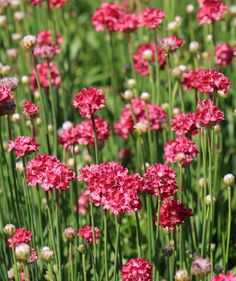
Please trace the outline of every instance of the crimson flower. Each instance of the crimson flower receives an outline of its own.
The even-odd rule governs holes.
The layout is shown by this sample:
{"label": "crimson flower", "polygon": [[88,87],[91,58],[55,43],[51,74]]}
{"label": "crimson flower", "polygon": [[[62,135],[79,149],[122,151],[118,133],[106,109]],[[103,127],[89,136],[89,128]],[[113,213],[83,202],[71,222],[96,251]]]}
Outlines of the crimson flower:
{"label": "crimson flower", "polygon": [[223,44],[217,44],[215,47],[215,64],[219,66],[224,66],[231,65],[234,56],[234,52],[230,45],[225,43],[221,43]]}
{"label": "crimson flower", "polygon": [[30,154],[34,152],[37,152],[40,145],[37,142],[36,144],[35,138],[27,136],[20,136],[16,138],[15,141],[10,140],[8,146],[9,151],[14,151],[17,157],[17,158],[22,157],[28,154]]}
{"label": "crimson flower", "polygon": [[38,116],[39,112],[39,107],[35,104],[30,101],[25,101],[23,104],[23,112],[28,116],[32,118],[34,118]]}
{"label": "crimson flower", "polygon": [[131,259],[123,265],[121,273],[121,277],[122,281],[151,281],[152,279],[152,273],[153,267],[146,259],[142,258],[133,258]]}
{"label": "crimson flower", "polygon": [[196,118],[196,114],[191,112],[192,113],[184,113],[184,112],[177,115],[172,119],[171,124],[171,128],[174,132],[175,131],[177,136],[184,136],[197,135],[199,128],[200,127],[198,123]]}
{"label": "crimson flower", "polygon": [[187,208],[185,204],[181,203],[177,200],[173,200],[169,201],[165,199],[161,206],[160,215],[160,222],[159,220],[160,227],[164,228],[168,231],[173,231],[176,226],[185,222],[188,217],[192,215],[192,210]]}
{"label": "crimson flower", "polygon": [[[81,237],[86,240],[87,243],[92,244],[93,242],[93,230],[91,226],[85,226],[81,228],[80,228],[78,232],[78,236]],[[96,244],[100,243],[99,242],[99,237],[100,231],[98,227],[96,227],[94,228]]]}
{"label": "crimson flower", "polygon": [[161,42],[161,46],[164,52],[167,53],[172,53],[176,51],[178,49],[184,45],[184,40],[180,38],[179,38],[175,35],[171,35],[164,38],[162,38]]}
{"label": "crimson flower", "polygon": [[211,281],[236,281],[236,274],[233,274],[232,272],[228,272],[225,274],[219,273],[221,274],[212,277]]}
{"label": "crimson flower", "polygon": [[[18,246],[19,244],[24,243],[29,244],[31,242],[32,236],[32,232],[28,231],[27,230],[23,228],[20,228],[16,230],[12,237],[13,241],[14,248]],[[11,246],[11,238],[7,238],[7,243],[10,248]]]}
{"label": "crimson flower", "polygon": [[0,85],[0,106],[4,105],[5,104],[10,101],[13,97],[10,89],[5,87],[1,87]]}
{"label": "crimson flower", "polygon": [[73,105],[75,108],[79,108],[81,116],[90,119],[94,112],[104,107],[105,107],[105,96],[103,91],[99,89],[92,87],[88,88],[84,88],[77,94],[76,95],[73,100]]}
{"label": "crimson flower", "polygon": [[141,12],[140,17],[140,22],[141,26],[147,27],[149,29],[154,29],[158,27],[162,22],[163,20],[166,16],[165,12],[160,9],[157,9],[153,7],[149,7]]}
{"label": "crimson flower", "polygon": [[57,157],[44,154],[40,154],[28,162],[26,168],[26,177],[29,185],[34,186],[38,184],[46,191],[50,191],[54,189],[60,190],[64,190],[69,188],[70,182],[74,180],[75,175],[73,171],[64,164],[59,161]]}

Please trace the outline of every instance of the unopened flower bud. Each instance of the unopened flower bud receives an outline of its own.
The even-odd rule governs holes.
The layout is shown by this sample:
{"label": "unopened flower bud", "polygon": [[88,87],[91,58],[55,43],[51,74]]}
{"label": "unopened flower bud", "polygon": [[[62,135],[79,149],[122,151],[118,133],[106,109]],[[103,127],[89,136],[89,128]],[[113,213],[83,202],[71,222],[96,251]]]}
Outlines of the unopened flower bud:
{"label": "unopened flower bud", "polygon": [[18,161],[17,163],[16,161],[16,171],[20,172],[21,174],[24,170],[23,162],[22,161]]}
{"label": "unopened flower bud", "polygon": [[227,98],[227,96],[224,91],[218,91],[217,94],[222,98]]}
{"label": "unopened flower bud", "polygon": [[186,281],[190,280],[187,270],[183,269],[181,269],[176,272],[174,277],[176,281]]}
{"label": "unopened flower bud", "polygon": [[210,246],[210,251],[213,252],[215,251],[216,245],[213,243],[211,243]]}
{"label": "unopened flower bud", "polygon": [[207,195],[205,198],[205,201],[206,205],[209,205],[214,203],[215,201],[215,197],[211,195]]}
{"label": "unopened flower bud", "polygon": [[77,248],[78,251],[82,254],[86,254],[87,252],[87,248],[85,244],[80,244]]}
{"label": "unopened flower bud", "polygon": [[12,121],[15,122],[19,121],[20,119],[20,114],[16,113],[15,112],[12,116]]}
{"label": "unopened flower bud", "polygon": [[144,60],[149,61],[149,62],[152,61],[153,53],[153,51],[149,49],[143,51],[143,56]]}
{"label": "unopened flower bud", "polygon": [[179,26],[182,24],[183,18],[180,16],[176,16],[175,19],[176,24]]}
{"label": "unopened flower bud", "polygon": [[198,180],[198,184],[200,188],[204,188],[205,183],[205,179],[203,178],[201,178]]}
{"label": "unopened flower bud", "polygon": [[24,262],[26,262],[29,257],[30,257],[31,253],[31,248],[28,244],[24,243],[22,243],[18,245],[15,249],[15,255],[17,260]]}
{"label": "unopened flower bud", "polygon": [[91,155],[87,154],[83,156],[83,161],[88,164],[92,162],[93,159]]}
{"label": "unopened flower bud", "polygon": [[37,37],[33,35],[26,35],[28,36],[24,36],[24,38],[22,40],[21,45],[26,49],[30,49],[34,48],[35,44],[36,46],[37,41]]}
{"label": "unopened flower bud", "polygon": [[22,84],[28,84],[29,82],[29,77],[25,75],[21,77],[21,80]]}
{"label": "unopened flower bud", "polygon": [[12,224],[8,224],[4,226],[3,230],[5,234],[11,237],[15,232],[16,231],[16,227]]}
{"label": "unopened flower bud", "polygon": [[35,120],[36,125],[41,125],[41,121],[40,117],[37,117]]}
{"label": "unopened flower bud", "polygon": [[188,6],[187,4],[186,11],[188,14],[192,14],[194,11],[194,5],[193,4],[189,4]]}
{"label": "unopened flower bud", "polygon": [[193,53],[197,53],[199,51],[200,47],[200,46],[199,42],[195,41],[191,41],[193,42],[190,42],[189,47],[189,51]]}
{"label": "unopened flower bud", "polygon": [[126,101],[130,101],[133,97],[133,92],[130,90],[126,90],[122,95],[122,96]]}
{"label": "unopened flower bud", "polygon": [[75,162],[74,159],[75,158],[69,158],[67,161],[68,166],[70,167],[74,167]]}
{"label": "unopened flower bud", "polygon": [[0,15],[0,27],[6,27],[7,23],[7,17],[4,15]]}
{"label": "unopened flower bud", "polygon": [[64,231],[64,236],[67,240],[72,241],[75,237],[77,233],[76,234],[76,229],[73,227],[67,227]]}
{"label": "unopened flower bud", "polygon": [[13,33],[12,36],[11,35],[13,41],[15,42],[19,42],[20,41],[22,37],[21,34],[17,33]]}
{"label": "unopened flower bud", "polygon": [[174,250],[174,248],[169,246],[167,246],[163,248],[163,254],[168,257],[169,257],[173,254]]}
{"label": "unopened flower bud", "polygon": [[233,174],[231,173],[227,174],[226,174],[223,179],[223,182],[225,186],[233,186],[235,183],[235,178]]}
{"label": "unopened flower bud", "polygon": [[127,84],[127,88],[131,90],[136,88],[136,81],[133,79],[129,79],[126,84]]}
{"label": "unopened flower bud", "polygon": [[141,96],[141,99],[145,102],[149,102],[150,100],[150,94],[147,92],[142,92],[140,98]]}
{"label": "unopened flower bud", "polygon": [[174,21],[172,21],[168,23],[167,28],[168,31],[172,31],[172,32],[177,30],[178,26],[178,24]]}
{"label": "unopened flower bud", "polygon": [[148,129],[148,127],[147,123],[143,122],[139,122],[135,124],[134,127],[136,133],[140,135],[147,133]]}
{"label": "unopened flower bud", "polygon": [[212,42],[212,38],[213,38],[211,34],[208,34],[206,37],[206,41],[208,42]]}
{"label": "unopened flower bud", "polygon": [[31,127],[31,120],[26,120],[26,123],[25,123],[27,127]]}
{"label": "unopened flower bud", "polygon": [[48,124],[48,132],[51,133],[53,132],[53,125],[52,124]]}
{"label": "unopened flower bud", "polygon": [[213,128],[215,133],[219,133],[221,130],[221,126],[218,124],[216,124]]}
{"label": "unopened flower bud", "polygon": [[174,109],[173,107],[173,115],[175,116],[179,114],[180,114],[181,110],[180,112],[180,109],[175,107]]}
{"label": "unopened flower bud", "polygon": [[54,253],[49,247],[45,246],[41,249],[40,254],[41,256],[44,261],[48,262],[52,260],[54,256]]}

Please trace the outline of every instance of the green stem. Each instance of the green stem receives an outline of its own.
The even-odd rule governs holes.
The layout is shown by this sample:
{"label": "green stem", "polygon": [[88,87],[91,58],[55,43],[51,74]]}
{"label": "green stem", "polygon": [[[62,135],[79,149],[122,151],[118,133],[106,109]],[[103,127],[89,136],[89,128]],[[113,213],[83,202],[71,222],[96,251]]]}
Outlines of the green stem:
{"label": "green stem", "polygon": [[86,266],[86,258],[85,254],[82,254],[82,261],[83,273],[83,277],[84,281],[87,281]]}
{"label": "green stem", "polygon": [[225,265],[225,269],[226,271],[228,267],[229,251],[230,238],[231,230],[231,188],[232,187],[228,186],[228,221],[227,234],[226,251]]}
{"label": "green stem", "polygon": [[114,274],[113,281],[117,281],[117,276],[118,260],[119,245],[120,233],[120,223],[117,219],[117,217],[115,218],[116,224],[116,236],[115,249],[115,253],[114,268]]}
{"label": "green stem", "polygon": [[108,258],[107,253],[108,255],[107,242],[107,215],[105,210],[104,212],[104,217],[103,215],[104,223],[104,254],[105,270],[105,279],[106,281],[110,280],[108,278]]}

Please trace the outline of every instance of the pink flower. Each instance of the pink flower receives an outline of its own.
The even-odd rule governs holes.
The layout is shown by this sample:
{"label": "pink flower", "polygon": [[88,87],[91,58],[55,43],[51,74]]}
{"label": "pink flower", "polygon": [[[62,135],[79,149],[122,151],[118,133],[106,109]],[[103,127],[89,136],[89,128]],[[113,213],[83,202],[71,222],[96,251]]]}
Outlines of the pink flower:
{"label": "pink flower", "polygon": [[211,24],[214,20],[220,20],[222,16],[227,10],[227,6],[223,4],[220,0],[204,0],[200,2],[200,7],[197,14],[197,17],[199,25],[207,24]]}
{"label": "pink flower", "polygon": [[81,193],[78,199],[78,211],[80,215],[86,215],[88,210],[88,197],[84,191],[83,193]]}
{"label": "pink flower", "polygon": [[55,44],[51,46],[49,45],[41,45],[37,44],[34,49],[34,55],[39,57],[44,60],[50,61],[54,58],[56,54],[60,54],[61,51],[57,45]]}
{"label": "pink flower", "polygon": [[111,2],[103,2],[100,7],[98,7],[92,17],[92,23],[96,31],[102,31],[106,29],[110,31],[121,31],[123,27],[122,22],[122,18],[124,14],[123,10],[122,9],[118,4]]}
{"label": "pink flower", "polygon": [[[134,125],[133,114],[134,113],[136,121],[139,122],[147,122],[145,107],[145,102],[140,99],[132,99],[131,103],[132,105],[132,111],[130,104],[126,104],[124,107],[121,115],[120,118],[114,126],[116,134],[117,134],[126,139],[128,138],[130,131],[131,133],[134,129]],[[147,104],[149,115],[149,119],[151,130],[160,130],[162,129],[162,125],[166,120],[167,116],[164,110],[160,107],[159,106],[149,103]]]}
{"label": "pink flower", "polygon": [[8,146],[8,150],[10,151],[14,151],[17,157],[17,158],[22,157],[28,154],[30,154],[34,152],[37,152],[40,145],[37,142],[36,144],[35,138],[27,136],[20,136],[16,138],[15,141],[10,140]]}
{"label": "pink flower", "polygon": [[224,120],[224,113],[216,106],[212,100],[205,100],[201,101],[199,98],[197,108],[196,107],[196,112],[197,122],[202,126],[209,126],[211,127],[218,123],[220,121]]}
{"label": "pink flower", "polygon": [[66,3],[67,3],[68,0],[49,0],[50,5],[56,7],[56,8],[60,8]]}
{"label": "pink flower", "polygon": [[51,46],[55,43],[60,44],[64,41],[63,40],[61,36],[57,36],[56,41],[58,42],[53,42],[53,37],[50,30],[43,30],[39,32],[37,36],[37,44],[44,45],[49,45]]}
{"label": "pink flower", "polygon": [[[49,88],[50,83],[48,77],[49,79],[49,77],[48,73],[50,69],[51,83],[52,85],[58,88],[60,87],[60,84],[61,80],[59,75],[59,71],[55,63],[54,62],[50,62],[48,68],[48,63],[46,62],[43,63],[39,64],[36,66],[38,74],[41,87],[42,87],[48,90]],[[30,87],[31,91],[33,91],[37,90],[37,82],[34,70],[33,70],[30,75]]]}
{"label": "pink flower", "polygon": [[149,7],[141,12],[140,16],[140,20],[141,26],[147,27],[149,29],[153,29],[157,28],[157,26],[161,24],[163,20],[166,16],[165,12],[160,9],[157,9],[153,7]]}
{"label": "pink flower", "polygon": [[204,69],[200,69],[198,70],[194,70],[187,72],[183,73],[183,78],[182,83],[184,86],[184,90],[188,90],[192,89],[197,90],[198,88],[198,78],[201,74],[203,71],[203,74],[205,70]]}
{"label": "pink flower", "polygon": [[18,86],[19,82],[17,78],[15,77],[5,77],[1,79],[0,80],[0,87],[3,88],[7,88],[12,91],[16,90]]}
{"label": "pink flower", "polygon": [[192,262],[192,273],[197,276],[205,276],[209,274],[211,270],[212,264],[211,266],[211,262],[207,259],[204,259],[200,257],[196,257]]}
{"label": "pink flower", "polygon": [[[32,236],[32,232],[28,231],[27,230],[23,228],[20,228],[16,230],[12,237],[13,241],[14,248],[18,246],[19,244],[24,243],[29,244],[31,242]],[[7,238],[7,243],[10,248],[11,246],[11,238]]]}
{"label": "pink flower", "polygon": [[26,167],[26,177],[29,185],[34,186],[38,184],[46,191],[50,191],[54,189],[60,190],[64,190],[69,188],[70,182],[74,180],[75,175],[73,171],[64,164],[59,161],[56,156],[52,156],[45,154],[40,154],[33,159],[29,161]]}
{"label": "pink flower", "polygon": [[212,277],[211,281],[236,281],[236,274],[233,274],[232,272],[228,272],[225,274],[219,273],[221,274]]}
{"label": "pink flower", "polygon": [[121,24],[121,31],[126,32],[132,32],[134,31],[140,26],[139,17],[135,14],[124,13],[122,17]]}
{"label": "pink flower", "polygon": [[25,101],[23,104],[23,112],[28,116],[32,118],[36,118],[38,116],[39,112],[39,107],[35,104],[30,101]]}
{"label": "pink flower", "polygon": [[171,122],[171,129],[176,132],[176,135],[179,136],[184,136],[197,135],[199,128],[200,127],[197,121],[195,113],[180,113],[173,118]]}
{"label": "pink flower", "polygon": [[137,49],[136,53],[133,55],[133,59],[135,71],[139,73],[143,76],[147,76],[149,73],[149,61],[145,60],[144,56],[144,52],[147,50],[153,51],[152,52],[152,56],[151,63],[153,63],[153,65],[156,61],[156,50],[157,48],[158,56],[158,61],[160,65],[160,68],[163,69],[165,65],[166,60],[165,59],[165,55],[162,49],[154,44],[150,43],[146,44],[140,44]]}
{"label": "pink flower", "polygon": [[153,267],[146,259],[142,258],[131,258],[122,268],[121,277],[122,281],[151,281],[152,279],[152,271]]}
{"label": "pink flower", "polygon": [[234,56],[234,52],[233,50],[229,44],[221,43],[223,44],[217,44],[215,47],[215,64],[219,66],[224,66],[231,65]]}
{"label": "pink flower", "polygon": [[164,52],[166,53],[170,53],[174,52],[179,48],[183,46],[184,42],[184,40],[180,38],[179,38],[175,35],[171,35],[164,38],[162,38],[161,42],[161,46]]}
{"label": "pink flower", "polygon": [[31,248],[31,256],[27,259],[27,263],[32,263],[36,261],[38,260],[36,259],[38,259],[36,250],[33,248]]}
{"label": "pink flower", "polygon": [[94,112],[104,107],[105,107],[105,96],[103,91],[99,89],[92,87],[88,88],[84,88],[77,94],[76,95],[73,100],[73,105],[75,108],[79,108],[81,116],[90,119]]}
{"label": "pink flower", "polygon": [[141,202],[139,198],[138,193],[142,189],[143,183],[142,177],[138,174],[130,175],[127,169],[122,166],[118,163],[114,162],[107,162],[97,165],[93,164],[80,169],[80,175],[78,178],[79,181],[84,181],[87,185],[86,194],[90,198],[91,202],[97,206],[102,205],[104,210],[109,210],[116,215],[123,213],[130,212],[134,212],[138,211],[141,207]]}
{"label": "pink flower", "polygon": [[192,215],[192,210],[187,208],[186,208],[185,204],[181,203],[177,200],[173,200],[169,201],[165,199],[161,206],[160,215],[160,219],[159,224],[160,222],[160,227],[164,228],[168,231],[173,231],[176,226],[185,222],[188,217]]}
{"label": "pink flower", "polygon": [[145,191],[153,195],[158,196],[160,191],[161,194],[161,198],[173,197],[177,191],[176,173],[175,172],[173,168],[162,164],[157,163],[157,164],[149,166],[147,169],[147,171],[144,176],[144,184],[143,191]]}
{"label": "pink flower", "polygon": [[166,163],[178,163],[185,167],[191,163],[197,156],[199,152],[198,151],[196,146],[194,142],[189,139],[185,137],[179,137],[165,144],[164,149],[165,152],[164,159]]}
{"label": "pink flower", "polygon": [[5,104],[10,101],[13,97],[10,89],[5,87],[0,86],[0,106],[4,105]]}
{"label": "pink flower", "polygon": [[[81,228],[80,227],[78,234],[79,237],[81,237],[86,240],[87,243],[92,244],[93,242],[93,230],[91,226],[85,226]],[[99,242],[99,239],[100,231],[98,227],[96,227],[94,228],[96,244],[100,243]]]}

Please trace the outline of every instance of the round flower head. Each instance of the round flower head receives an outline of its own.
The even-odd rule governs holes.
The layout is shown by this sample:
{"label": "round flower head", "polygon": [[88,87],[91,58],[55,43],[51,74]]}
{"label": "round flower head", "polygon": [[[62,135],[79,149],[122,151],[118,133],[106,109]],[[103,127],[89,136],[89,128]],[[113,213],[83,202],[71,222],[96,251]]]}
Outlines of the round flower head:
{"label": "round flower head", "polygon": [[28,265],[29,264],[34,262],[37,261],[38,258],[36,250],[33,248],[31,248],[31,254],[29,258],[27,260]]}
{"label": "round flower head", "polygon": [[41,256],[44,261],[48,262],[52,260],[54,256],[54,253],[49,247],[45,246],[41,249],[40,254]]}
{"label": "round flower head", "polygon": [[212,266],[210,261],[207,259],[202,258],[200,257],[196,257],[192,262],[192,274],[200,277],[208,275],[210,273],[211,269]]}
{"label": "round flower head", "polygon": [[162,22],[163,20],[166,16],[165,12],[160,9],[157,9],[153,7],[149,7],[141,12],[140,17],[140,22],[141,26],[147,27],[149,29],[154,29],[158,27]]}
{"label": "round flower head", "polygon": [[87,185],[86,193],[90,199],[96,206],[102,205],[104,210],[109,210],[116,215],[129,212],[134,212],[138,211],[141,207],[141,202],[139,198],[138,193],[141,189],[143,185],[142,177],[139,174],[129,175],[128,170],[118,163],[114,162],[107,162],[97,165],[93,164],[80,169],[80,175],[77,180],[83,180]]}
{"label": "round flower head", "polygon": [[0,84],[0,106],[4,105],[13,98],[12,94],[10,89],[6,87],[2,87]]}
{"label": "round flower head", "polygon": [[235,183],[235,178],[233,174],[229,173],[230,174],[226,174],[223,179],[223,182],[225,186],[233,186]]}
{"label": "round flower head", "polygon": [[3,228],[5,234],[11,237],[16,231],[16,227],[12,224],[8,224],[4,226],[4,230]]}
{"label": "round flower head", "polygon": [[141,122],[147,124],[146,112],[145,108],[147,105],[147,107],[149,115],[149,119],[151,130],[161,130],[162,128],[162,124],[166,121],[167,115],[165,111],[160,107],[156,105],[154,105],[150,103],[146,103],[145,107],[145,103],[142,99],[133,99],[131,100],[132,108],[131,108],[130,104],[126,104],[124,107],[121,115],[120,118],[114,126],[116,134],[117,134],[125,139],[129,138],[129,133],[130,133],[134,130],[134,126],[135,124],[133,119],[133,115],[134,115],[137,123]]}
{"label": "round flower head", "polygon": [[26,262],[29,257],[30,257],[31,253],[31,248],[28,244],[24,243],[22,243],[17,246],[16,245],[15,252],[15,256],[17,260],[24,262]]}
{"label": "round flower head", "polygon": [[152,271],[153,267],[152,266],[146,259],[142,258],[131,258],[127,263],[123,265],[121,273],[121,277],[122,281],[151,281],[152,279]]}
{"label": "round flower head", "polygon": [[224,120],[224,113],[215,105],[213,101],[208,99],[209,100],[202,100],[204,101],[199,100],[197,105],[196,112],[197,122],[200,123],[201,126],[205,126],[212,127],[218,123],[220,121]]}
{"label": "round flower head", "polygon": [[183,73],[183,78],[182,83],[184,86],[184,91],[192,89],[197,90],[198,90],[198,78],[202,71],[203,72],[205,71],[202,69],[198,69],[200,70],[192,70],[188,72]]}
{"label": "round flower head", "polygon": [[40,145],[37,142],[36,144],[35,138],[30,137],[26,136],[19,136],[13,141],[10,140],[8,145],[9,151],[14,151],[17,157],[17,158],[22,157],[28,154],[30,154],[34,152],[37,152]]}
{"label": "round flower head", "polygon": [[178,48],[182,47],[184,43],[184,40],[180,38],[179,38],[175,35],[171,35],[164,38],[162,38],[161,42],[161,46],[164,52],[167,53],[171,53],[175,52]]}
{"label": "round flower head", "polygon": [[100,7],[98,7],[92,17],[92,23],[96,31],[102,31],[106,29],[110,31],[121,31],[122,29],[122,18],[124,14],[123,10],[122,9],[117,3],[109,2],[103,2]]}
{"label": "round flower head", "polygon": [[30,49],[34,48],[37,42],[37,37],[33,35],[27,35],[26,37],[25,35],[21,42],[21,45],[26,49]]}
{"label": "round flower head", "polygon": [[[41,86],[42,87],[48,90],[49,90],[50,83],[49,78],[48,72],[50,71],[51,83],[51,85],[57,87],[55,88],[59,88],[60,86],[61,79],[60,78],[59,71],[55,63],[54,62],[50,62],[49,64],[46,62],[39,64],[36,65],[37,71],[39,77],[39,81]],[[34,91],[38,89],[35,71],[33,70],[30,75],[30,90],[33,91]]]}
{"label": "round flower head", "polygon": [[144,184],[143,191],[145,191],[153,195],[158,196],[160,191],[161,198],[164,198],[173,197],[177,191],[176,173],[175,172],[173,168],[162,164],[157,163],[157,164],[149,166],[147,169],[147,171],[144,175]]}
{"label": "round flower head", "polygon": [[182,166],[185,167],[191,163],[197,156],[199,152],[198,151],[196,146],[194,142],[189,139],[185,137],[179,137],[165,144],[164,149],[165,152],[164,159],[166,163],[178,163]]}
{"label": "round flower head", "polygon": [[105,96],[103,91],[99,89],[92,87],[88,88],[84,88],[75,96],[73,101],[73,105],[75,108],[79,108],[81,116],[90,119],[94,112],[104,107],[105,107]]}
{"label": "round flower head", "polygon": [[233,274],[232,272],[228,272],[225,274],[219,273],[221,274],[212,277],[211,281],[236,281],[236,274]]}
{"label": "round flower head", "polygon": [[171,129],[176,132],[176,135],[179,136],[184,136],[197,135],[199,128],[200,127],[196,119],[196,114],[194,113],[180,113],[173,118],[171,122]]}
{"label": "round flower head", "polygon": [[120,26],[120,31],[125,32],[132,32],[136,30],[140,25],[140,21],[138,16],[135,14],[123,13],[122,18],[120,23],[121,27]]}
{"label": "round flower head", "polygon": [[224,44],[217,44],[215,47],[215,64],[219,66],[224,66],[231,65],[234,56],[234,52],[230,45],[228,44],[222,43]]}
{"label": "round flower head", "polygon": [[32,118],[34,118],[38,117],[39,111],[39,107],[35,104],[30,101],[25,101],[23,104],[23,112],[28,116]]}
{"label": "round flower head", "polygon": [[173,231],[176,226],[185,222],[188,217],[192,215],[192,210],[187,208],[185,204],[181,203],[177,200],[173,200],[169,201],[165,199],[161,206],[160,215],[160,222],[159,220],[160,227],[164,228],[168,231]]}
{"label": "round flower head", "polygon": [[68,240],[72,241],[75,237],[76,235],[76,229],[73,227],[67,227],[64,231],[64,237]]}
{"label": "round flower head", "polygon": [[222,16],[227,10],[227,6],[224,5],[221,0],[204,0],[200,2],[200,7],[197,13],[197,18],[199,25],[207,24],[211,24],[212,22],[216,20],[220,20]]}
{"label": "round flower head", "polygon": [[67,3],[68,0],[49,0],[49,2],[50,6],[58,8],[60,8],[66,3]]}
{"label": "round flower head", "polygon": [[[92,244],[93,242],[93,231],[91,226],[85,226],[81,228],[80,227],[78,234],[79,237],[81,237],[86,240],[87,243]],[[94,228],[96,244],[100,243],[99,242],[99,239],[100,231],[98,227],[96,227]]]}
{"label": "round flower head", "polygon": [[[165,55],[162,49],[154,44],[149,43],[147,44],[140,44],[137,49],[134,55],[133,54],[133,59],[135,71],[139,73],[143,76],[147,76],[149,73],[149,63],[153,63],[154,64],[157,60],[159,64],[161,69],[163,69],[165,65],[166,60],[165,59]],[[156,50],[157,49],[158,57],[156,60]]]}
{"label": "round flower head", "polygon": [[18,86],[19,82],[17,78],[15,77],[5,77],[7,78],[2,78],[0,81],[0,87],[4,87],[10,89],[12,91],[16,90]]}
{"label": "round flower head", "polygon": [[33,159],[29,161],[26,167],[26,177],[29,184],[30,185],[35,187],[38,183],[45,191],[49,191],[55,189],[60,190],[64,190],[69,188],[70,182],[74,180],[75,175],[73,171],[64,164],[59,161],[57,157],[44,154],[40,154]]}
{"label": "round flower head", "polygon": [[189,275],[188,274],[187,270],[183,269],[178,270],[175,274],[174,279],[175,277],[175,281],[189,281],[190,279]]}
{"label": "round flower head", "polygon": [[[31,242],[32,237],[32,233],[23,228],[18,228],[14,233],[12,237],[14,248],[18,246],[18,245],[22,243],[26,243],[27,244]],[[7,243],[10,248],[11,246],[11,239],[9,238],[7,238]]]}

